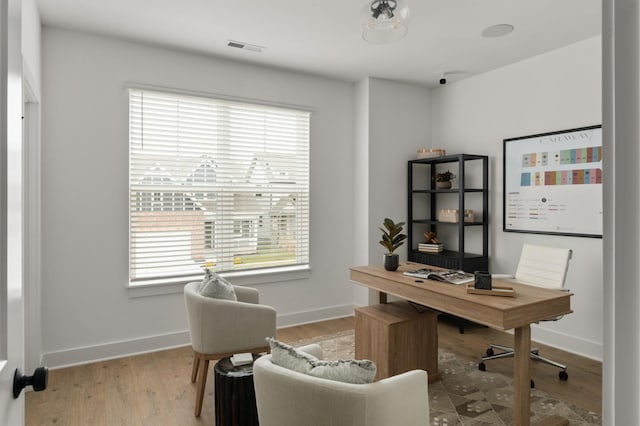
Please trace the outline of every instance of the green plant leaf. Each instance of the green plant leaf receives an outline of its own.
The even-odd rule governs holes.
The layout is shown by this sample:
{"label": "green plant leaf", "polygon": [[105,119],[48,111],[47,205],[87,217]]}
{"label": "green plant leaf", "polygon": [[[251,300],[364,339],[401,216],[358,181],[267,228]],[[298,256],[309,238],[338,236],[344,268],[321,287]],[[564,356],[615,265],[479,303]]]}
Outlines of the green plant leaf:
{"label": "green plant leaf", "polygon": [[382,239],[378,242],[387,249],[390,254],[401,245],[407,237],[405,234],[400,234],[406,222],[399,222],[396,224],[393,220],[389,218],[385,218],[383,222],[384,229],[380,227],[378,228],[382,233]]}

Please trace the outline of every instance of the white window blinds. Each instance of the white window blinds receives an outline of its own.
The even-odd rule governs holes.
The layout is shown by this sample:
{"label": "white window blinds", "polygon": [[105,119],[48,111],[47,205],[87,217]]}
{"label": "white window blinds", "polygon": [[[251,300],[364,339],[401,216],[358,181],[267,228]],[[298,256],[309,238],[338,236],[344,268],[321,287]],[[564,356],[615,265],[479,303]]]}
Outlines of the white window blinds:
{"label": "white window blinds", "polygon": [[309,264],[309,139],[310,113],[306,111],[224,100],[137,89],[130,89],[130,156],[129,179],[130,207],[130,281],[132,285],[165,280],[186,279],[202,274],[202,266],[207,265],[220,272],[226,271]]}

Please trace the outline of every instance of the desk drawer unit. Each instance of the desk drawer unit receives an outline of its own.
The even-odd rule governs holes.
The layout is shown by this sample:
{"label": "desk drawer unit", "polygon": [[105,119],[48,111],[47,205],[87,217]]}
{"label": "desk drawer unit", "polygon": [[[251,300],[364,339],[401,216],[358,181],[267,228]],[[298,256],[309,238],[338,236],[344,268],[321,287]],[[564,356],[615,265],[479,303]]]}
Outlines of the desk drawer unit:
{"label": "desk drawer unit", "polygon": [[377,367],[376,381],[415,369],[421,369],[428,372],[429,383],[439,380],[438,359],[437,312],[428,309],[420,313],[405,301],[373,305],[355,309],[355,355],[357,359],[369,359],[375,362]]}

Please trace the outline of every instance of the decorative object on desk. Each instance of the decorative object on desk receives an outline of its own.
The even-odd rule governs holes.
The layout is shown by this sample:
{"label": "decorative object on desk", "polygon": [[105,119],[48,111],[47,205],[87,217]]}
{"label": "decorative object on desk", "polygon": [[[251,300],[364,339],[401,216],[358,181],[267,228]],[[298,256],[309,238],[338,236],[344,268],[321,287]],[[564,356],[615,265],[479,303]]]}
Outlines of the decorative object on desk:
{"label": "decorative object on desk", "polygon": [[[494,296],[515,297],[516,293],[513,287],[500,285],[493,285],[491,289],[482,289],[476,288],[474,283],[468,283],[466,286],[466,292],[469,294],[474,294]],[[480,371],[484,371],[481,367]]]}
{"label": "decorative object on desk", "polygon": [[385,218],[383,224],[385,229],[379,228],[382,232],[382,239],[378,242],[389,251],[384,254],[384,266],[386,270],[391,271],[397,270],[399,263],[399,255],[393,253],[398,247],[402,245],[407,237],[407,235],[401,233],[405,222],[400,222],[396,224],[391,218]]}
{"label": "decorative object on desk", "polygon": [[[459,222],[459,209],[440,209],[438,221],[443,222],[448,222],[455,223]],[[463,220],[467,223],[474,222],[475,217],[474,215],[474,211],[469,209],[464,209],[464,216]]]}
{"label": "decorative object on desk", "polygon": [[443,149],[439,149],[436,148],[432,149],[418,149],[417,152],[417,159],[422,159],[439,157],[444,156],[447,152]]}
{"label": "decorative object on desk", "polygon": [[457,177],[453,173],[448,170],[445,172],[436,173],[434,178],[435,184],[436,189],[449,189],[452,185],[451,181]]}
{"label": "decorative object on desk", "polygon": [[492,288],[491,274],[486,271],[475,271],[474,276],[475,280],[474,284],[474,288],[479,289],[487,290],[491,290]]}

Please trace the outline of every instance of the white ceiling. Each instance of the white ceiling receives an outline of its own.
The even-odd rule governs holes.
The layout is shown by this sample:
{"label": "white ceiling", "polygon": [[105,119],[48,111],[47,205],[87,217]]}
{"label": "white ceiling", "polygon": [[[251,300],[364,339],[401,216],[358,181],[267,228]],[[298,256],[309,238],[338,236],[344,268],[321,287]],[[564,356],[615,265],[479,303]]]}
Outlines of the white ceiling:
{"label": "white ceiling", "polygon": [[[108,35],[206,54],[356,81],[368,76],[411,82],[432,86],[437,85],[441,72],[457,72],[447,76],[448,81],[456,81],[601,34],[601,0],[405,0],[410,9],[409,34],[395,44],[373,45],[362,40],[359,27],[361,10],[368,3],[363,0],[186,0],[37,0],[43,25],[66,28]],[[511,34],[501,38],[482,38],[480,34],[487,26],[509,23],[516,28]],[[261,53],[227,47],[228,39],[266,47]]]}

